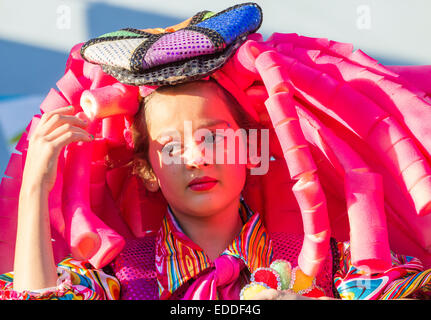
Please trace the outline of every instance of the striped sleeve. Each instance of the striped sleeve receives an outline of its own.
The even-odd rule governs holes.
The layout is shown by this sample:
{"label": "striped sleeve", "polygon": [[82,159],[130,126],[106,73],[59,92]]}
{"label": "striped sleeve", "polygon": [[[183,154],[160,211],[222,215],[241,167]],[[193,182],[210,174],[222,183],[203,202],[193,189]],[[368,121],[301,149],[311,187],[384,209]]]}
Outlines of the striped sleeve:
{"label": "striped sleeve", "polygon": [[339,263],[339,269],[335,272],[334,283],[341,298],[353,300],[387,300],[409,298],[431,300],[431,269],[425,269],[418,258],[397,254],[391,251],[392,267],[385,271],[380,273],[368,273],[355,267],[351,262],[350,247],[349,242],[339,242],[338,246],[340,254]]}
{"label": "striped sleeve", "polygon": [[42,289],[35,291],[25,291],[19,292],[13,290],[13,272],[0,275],[0,300],[115,300],[119,299],[120,289],[120,283],[115,277],[108,274],[102,270],[93,268],[88,262],[78,261],[68,257],[58,264],[57,269],[58,278],[56,287]]}

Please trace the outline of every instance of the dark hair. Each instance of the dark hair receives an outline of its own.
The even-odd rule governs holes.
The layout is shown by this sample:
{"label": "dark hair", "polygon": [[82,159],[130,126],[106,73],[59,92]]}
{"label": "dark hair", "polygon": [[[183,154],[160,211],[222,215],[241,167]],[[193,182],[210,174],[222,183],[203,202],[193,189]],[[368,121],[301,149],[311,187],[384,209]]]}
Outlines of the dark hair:
{"label": "dark hair", "polygon": [[[141,100],[140,106],[138,112],[135,114],[133,123],[131,127],[132,137],[134,148],[133,173],[138,175],[143,178],[146,178],[151,166],[148,155],[149,145],[148,123],[146,117],[146,106],[153,96],[155,92],[161,93],[190,84],[190,82],[172,86],[166,85],[158,88],[148,96]],[[223,94],[233,118],[241,129],[257,129],[261,128],[260,123],[253,119],[245,110],[228,90],[227,90],[216,81],[211,78],[208,80],[197,80],[192,82],[202,84],[211,83],[215,84],[223,93]]]}

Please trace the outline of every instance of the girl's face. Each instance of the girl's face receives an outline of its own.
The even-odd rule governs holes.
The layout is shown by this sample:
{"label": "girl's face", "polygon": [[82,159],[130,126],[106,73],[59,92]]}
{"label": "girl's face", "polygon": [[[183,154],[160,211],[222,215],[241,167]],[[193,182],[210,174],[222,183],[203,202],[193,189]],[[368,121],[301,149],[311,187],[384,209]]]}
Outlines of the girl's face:
{"label": "girl's face", "polygon": [[[235,150],[229,150],[225,135],[215,133],[228,129],[235,131],[240,129],[232,116],[223,93],[217,85],[209,81],[187,84],[175,89],[154,93],[146,106],[146,116],[149,139],[149,152],[148,157],[151,164],[155,180],[174,213],[191,216],[208,217],[238,202],[240,194],[244,186],[246,177],[246,164],[242,161],[227,164],[226,157],[228,152],[244,152],[244,141],[236,143]],[[211,155],[206,153],[204,147],[211,146],[219,149]],[[225,161],[216,161],[216,153],[218,158],[221,144]],[[175,155],[177,160],[167,164],[166,159],[174,159]]]}

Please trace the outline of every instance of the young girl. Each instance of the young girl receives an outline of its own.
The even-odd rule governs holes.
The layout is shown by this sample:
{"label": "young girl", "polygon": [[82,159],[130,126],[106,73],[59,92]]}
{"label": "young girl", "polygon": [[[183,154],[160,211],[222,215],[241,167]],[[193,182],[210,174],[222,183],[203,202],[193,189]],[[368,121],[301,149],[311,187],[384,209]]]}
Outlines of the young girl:
{"label": "young girl", "polygon": [[[14,267],[14,272],[0,276],[0,298],[25,299],[180,299],[298,298],[297,294],[315,297],[339,297],[338,292],[344,298],[388,298],[395,290],[399,298],[421,290],[426,293],[430,271],[422,271],[420,263],[416,259],[392,254],[393,264],[380,273],[365,273],[352,265],[348,243],[337,243],[332,238],[323,259],[315,260],[309,257],[311,266],[319,265],[318,272],[301,270],[297,265],[303,237],[285,232],[268,232],[259,213],[252,210],[243,197],[254,161],[239,161],[251,140],[240,134],[233,149],[227,142],[229,132],[261,128],[246,111],[244,106],[226,90],[226,79],[213,71],[218,59],[229,59],[229,55],[214,58],[211,54],[211,62],[190,59],[191,65],[178,66],[171,56],[167,57],[167,67],[157,76],[176,68],[188,74],[173,74],[172,78],[183,78],[185,83],[161,86],[150,94],[144,94],[139,109],[134,115],[131,131],[135,154],[133,163],[134,171],[149,192],[156,193],[160,190],[167,204],[166,213],[157,234],[128,239],[122,252],[104,268],[95,268],[87,261],[79,261],[68,257],[56,266],[53,254],[50,225],[49,194],[56,182],[59,155],[63,148],[73,143],[88,144],[95,138],[88,133],[93,120],[75,107],[65,107],[45,112],[31,136],[27,152],[20,193]],[[223,25],[217,30],[225,36],[231,35],[220,13],[216,15],[205,12],[192,18],[194,31],[204,27],[195,22],[205,23],[205,27]],[[119,41],[128,40],[132,31],[128,30],[94,40],[94,45],[112,37]],[[313,245],[319,246],[327,232],[323,222],[312,235]],[[136,78],[127,70],[119,71],[115,68],[110,71],[121,79],[131,81]],[[267,91],[270,95],[287,89],[277,84]],[[198,81],[193,71],[205,66],[209,69],[201,73]],[[154,63],[160,57],[156,54],[144,64]],[[245,22],[239,19],[233,30],[237,30]],[[226,21],[237,21],[228,15],[233,11],[228,8]],[[235,68],[230,75],[240,82],[247,78],[235,77]],[[266,200],[270,202],[282,195],[278,194]],[[227,161],[233,152],[235,161]],[[362,285],[362,292],[357,292],[358,284]],[[184,43],[184,37],[179,37],[178,43]],[[247,17],[254,21],[255,17],[247,13]],[[261,153],[262,162],[268,154]],[[240,11],[251,4],[238,7]],[[271,81],[278,82],[275,74]],[[262,139],[262,144],[271,143]],[[168,28],[165,32],[174,32]]]}
{"label": "young girl", "polygon": [[[231,95],[213,80],[192,82],[170,87],[161,87],[146,98],[135,118],[135,142],[137,154],[136,169],[148,190],[154,193],[160,188],[169,205],[168,212],[156,241],[158,284],[161,298],[239,299],[241,290],[250,280],[251,271],[261,267],[268,267],[273,257],[272,243],[262,224],[258,213],[254,214],[241,199],[249,164],[236,162],[216,164],[215,158],[209,159],[199,146],[203,143],[212,147],[224,142],[223,130],[249,128],[252,121],[239,107]],[[89,142],[92,138],[85,130],[87,121],[73,115],[73,108],[65,107],[44,114],[30,142],[21,194],[13,287],[15,291],[35,291],[46,288],[40,296],[45,297],[54,297],[62,295],[87,296],[90,289],[98,293],[98,298],[118,298],[118,286],[110,285],[105,296],[99,293],[104,291],[96,287],[107,282],[110,277],[101,271],[87,270],[83,273],[96,273],[101,280],[80,292],[77,284],[65,289],[65,281],[58,285],[57,269],[53,259],[47,206],[48,198],[55,176],[59,151],[69,143],[78,141]],[[182,279],[166,270],[180,257],[174,256],[169,245],[173,245],[175,249],[192,251],[185,259],[192,257],[197,261],[181,261],[186,263],[201,263],[195,270],[202,269],[203,274],[190,284],[186,282],[191,275],[183,274]],[[202,140],[189,139],[185,136],[184,126],[189,120],[195,130],[208,129]],[[181,163],[166,165],[163,160],[164,154],[174,152],[180,153]],[[215,286],[205,288],[208,292],[202,292],[210,268],[214,268]],[[62,263],[70,268],[69,274],[78,268],[86,269],[76,262],[69,260]],[[223,151],[241,153],[245,141],[238,141],[236,150],[229,150],[226,143]],[[238,249],[234,249],[235,241],[247,241]],[[123,288],[123,296],[130,293],[131,288]],[[180,137],[173,135],[173,131],[181,133]],[[205,263],[210,267],[205,270]]]}

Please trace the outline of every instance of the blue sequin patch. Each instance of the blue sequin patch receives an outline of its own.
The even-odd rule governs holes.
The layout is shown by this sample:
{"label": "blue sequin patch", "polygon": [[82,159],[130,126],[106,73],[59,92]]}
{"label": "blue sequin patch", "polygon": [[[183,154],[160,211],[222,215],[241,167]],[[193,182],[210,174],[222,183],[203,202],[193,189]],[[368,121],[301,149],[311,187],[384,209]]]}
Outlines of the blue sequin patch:
{"label": "blue sequin patch", "polygon": [[235,9],[213,17],[196,24],[196,26],[212,29],[219,33],[227,45],[231,44],[237,37],[245,32],[253,30],[258,28],[262,20],[261,11],[256,6],[252,5],[242,6]]}

